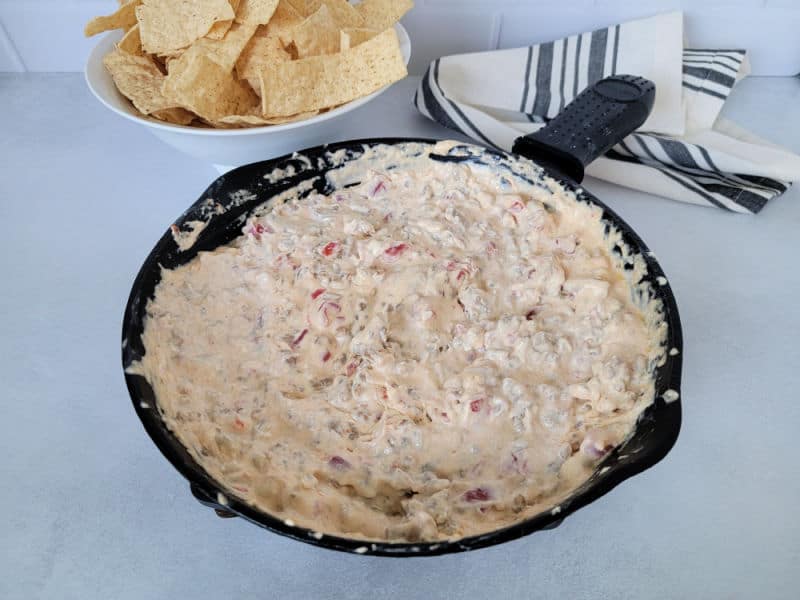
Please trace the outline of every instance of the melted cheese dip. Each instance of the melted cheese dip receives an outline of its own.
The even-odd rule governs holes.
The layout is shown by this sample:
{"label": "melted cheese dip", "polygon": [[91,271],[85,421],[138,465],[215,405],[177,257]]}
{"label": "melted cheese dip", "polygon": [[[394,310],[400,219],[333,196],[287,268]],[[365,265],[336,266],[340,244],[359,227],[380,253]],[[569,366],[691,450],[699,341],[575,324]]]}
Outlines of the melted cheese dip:
{"label": "melted cheese dip", "polygon": [[359,184],[333,193],[270,203],[246,223],[241,237],[174,270],[165,270],[148,307],[143,339],[147,355],[130,370],[145,376],[153,387],[165,422],[204,469],[234,495],[268,513],[322,533],[377,540],[407,541],[455,539],[508,526],[554,506],[588,478],[601,458],[630,434],[641,411],[654,400],[653,366],[662,354],[663,327],[638,304],[601,223],[599,210],[577,200],[533,165],[528,165],[529,180],[478,164],[434,161],[429,152],[447,153],[452,142],[397,160],[401,147],[385,148],[380,156],[347,164]]}

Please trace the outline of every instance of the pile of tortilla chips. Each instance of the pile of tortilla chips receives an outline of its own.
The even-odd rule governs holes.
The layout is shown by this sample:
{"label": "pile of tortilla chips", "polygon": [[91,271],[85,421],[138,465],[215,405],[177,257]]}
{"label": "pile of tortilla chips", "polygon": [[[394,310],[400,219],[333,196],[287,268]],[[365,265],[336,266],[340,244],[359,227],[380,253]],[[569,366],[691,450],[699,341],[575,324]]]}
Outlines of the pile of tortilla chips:
{"label": "pile of tortilla chips", "polygon": [[412,0],[364,0],[356,5],[344,0],[122,0],[116,13],[92,19],[84,29],[87,36],[113,29],[124,29],[125,35],[103,60],[119,91],[143,114],[174,124],[220,127],[262,126],[304,119],[369,94],[404,77],[407,73],[393,24],[414,5]]}

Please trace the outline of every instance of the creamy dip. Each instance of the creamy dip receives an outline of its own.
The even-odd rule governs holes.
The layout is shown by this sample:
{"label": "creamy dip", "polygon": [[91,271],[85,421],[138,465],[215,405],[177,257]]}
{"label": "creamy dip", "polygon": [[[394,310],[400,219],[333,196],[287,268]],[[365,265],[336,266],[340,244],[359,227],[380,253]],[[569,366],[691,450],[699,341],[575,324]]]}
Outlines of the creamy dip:
{"label": "creamy dip", "polygon": [[[146,354],[130,371],[144,375],[153,387],[165,422],[201,466],[232,495],[278,517],[323,533],[378,540],[405,541],[454,539],[505,527],[553,507],[590,476],[603,456],[632,432],[638,415],[654,398],[653,368],[663,357],[664,326],[652,301],[645,302],[612,250],[614,233],[604,232],[599,209],[581,201],[528,163],[528,179],[472,162],[441,162],[429,158],[456,148],[454,141],[412,153],[402,146],[381,148],[333,174],[359,183],[331,193],[267,204],[244,224],[242,236],[173,270],[165,269],[148,308],[143,338]],[[627,256],[638,275],[643,265]]]}

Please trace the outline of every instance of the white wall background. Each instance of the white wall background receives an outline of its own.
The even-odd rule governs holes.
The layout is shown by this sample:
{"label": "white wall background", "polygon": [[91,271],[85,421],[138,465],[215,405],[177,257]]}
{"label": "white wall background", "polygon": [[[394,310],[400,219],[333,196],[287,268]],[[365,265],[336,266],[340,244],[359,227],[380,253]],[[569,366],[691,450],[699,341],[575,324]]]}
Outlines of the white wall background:
{"label": "white wall background", "polygon": [[[412,72],[421,73],[431,59],[446,54],[526,45],[669,10],[682,9],[686,14],[686,31],[689,44],[695,47],[720,48],[744,48],[749,50],[754,75],[793,75],[800,72],[800,0],[416,0],[417,7],[403,19],[412,37]],[[85,40],[82,34],[83,26],[92,16],[112,12],[116,6],[115,0],[0,0],[0,71],[80,71],[90,48],[97,40]]]}

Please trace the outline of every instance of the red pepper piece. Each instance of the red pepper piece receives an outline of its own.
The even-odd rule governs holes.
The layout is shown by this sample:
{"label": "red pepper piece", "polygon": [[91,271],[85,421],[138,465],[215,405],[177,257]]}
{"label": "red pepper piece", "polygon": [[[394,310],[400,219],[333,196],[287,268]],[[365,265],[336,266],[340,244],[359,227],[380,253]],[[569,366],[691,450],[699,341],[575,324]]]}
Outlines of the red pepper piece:
{"label": "red pepper piece", "polygon": [[334,241],[328,243],[323,247],[322,252],[323,256],[331,256],[336,252],[339,247],[339,242]]}
{"label": "red pepper piece", "polygon": [[329,459],[328,464],[333,468],[337,470],[345,470],[350,468],[351,464],[345,459],[338,455],[334,455]]}
{"label": "red pepper piece", "polygon": [[399,256],[402,253],[407,249],[408,245],[404,243],[400,243],[390,247],[385,250],[385,254],[388,256],[393,257]]}
{"label": "red pepper piece", "polygon": [[467,502],[482,502],[487,501],[491,499],[491,493],[488,489],[479,487],[466,491],[463,496]]}
{"label": "red pepper piece", "polygon": [[306,335],[308,333],[308,329],[304,329],[293,341],[292,344],[291,344],[293,348],[297,347]]}

